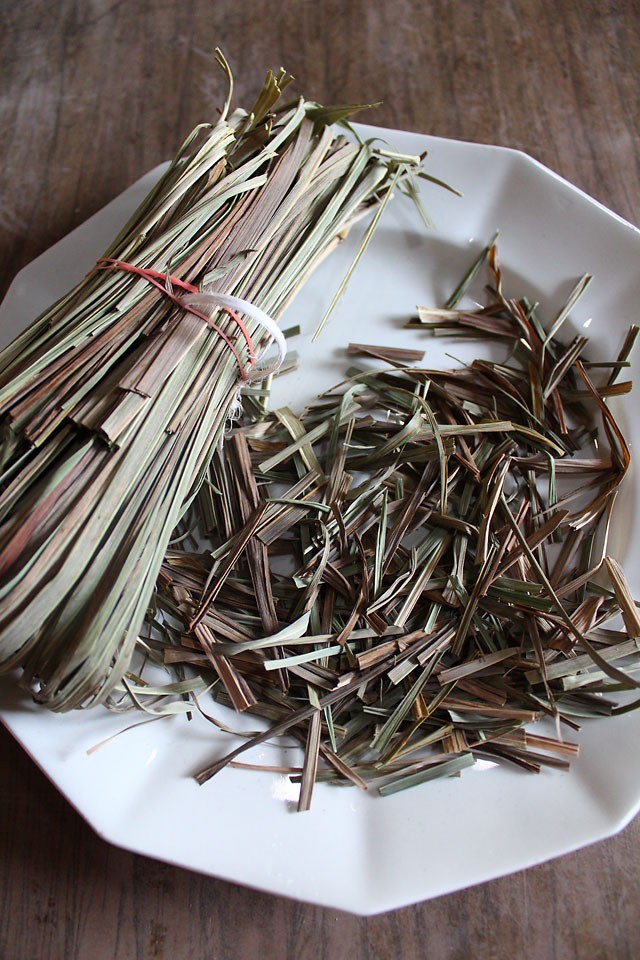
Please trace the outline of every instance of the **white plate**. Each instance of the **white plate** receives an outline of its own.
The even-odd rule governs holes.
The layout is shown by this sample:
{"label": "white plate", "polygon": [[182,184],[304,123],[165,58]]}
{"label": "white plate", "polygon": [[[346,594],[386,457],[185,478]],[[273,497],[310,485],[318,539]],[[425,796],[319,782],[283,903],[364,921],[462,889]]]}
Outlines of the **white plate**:
{"label": "white plate", "polygon": [[[570,774],[548,770],[536,776],[480,763],[457,778],[434,782],[384,799],[371,797],[353,788],[317,787],[310,813],[296,814],[290,802],[295,793],[286,777],[228,769],[201,788],[190,774],[235,743],[201,722],[175,718],[137,726],[88,755],[87,749],[138,718],[111,715],[102,710],[54,716],[33,707],[6,677],[0,681],[0,718],[44,772],[102,837],[123,848],[260,889],[359,914],[371,914],[407,905],[527,867],[610,835],[623,827],[640,808],[640,714],[588,722],[579,736],[582,751]],[[595,279],[568,323],[593,335],[593,353],[613,357],[640,305],[640,232],[525,155],[505,149],[364,127],[406,153],[429,151],[428,170],[464,191],[462,199],[429,184],[423,194],[436,228],[427,233],[412,206],[399,198],[391,204],[372,243],[322,337],[314,346],[309,341],[353,248],[355,237],[325,262],[290,309],[284,325],[300,322],[306,334],[294,345],[302,354],[302,368],[277,384],[277,399],[297,407],[340,378],[348,362],[344,348],[349,340],[426,347],[429,366],[447,365],[446,344],[399,330],[417,304],[441,305],[477,252],[498,229],[508,292],[541,301],[544,316],[553,317],[580,275],[590,271]],[[0,329],[5,342],[87,271],[158,174],[154,171],[18,275],[0,311]],[[613,541],[637,591],[640,571],[638,481],[632,475],[620,503]],[[278,763],[278,750],[265,745],[247,757],[255,762]],[[640,432],[639,418],[626,418],[621,413],[633,448]],[[449,349],[470,359],[477,348],[456,344]]]}

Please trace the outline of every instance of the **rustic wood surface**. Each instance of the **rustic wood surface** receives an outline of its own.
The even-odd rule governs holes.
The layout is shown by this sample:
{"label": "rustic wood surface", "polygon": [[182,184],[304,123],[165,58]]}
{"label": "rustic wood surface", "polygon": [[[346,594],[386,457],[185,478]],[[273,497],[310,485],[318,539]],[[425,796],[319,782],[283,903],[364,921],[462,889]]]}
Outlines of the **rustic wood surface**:
{"label": "rustic wood surface", "polygon": [[[454,138],[508,145],[528,152],[636,225],[640,223],[640,81],[640,4],[634,0],[289,0],[269,5],[249,0],[4,0],[0,5],[0,229],[0,295],[18,270],[158,162],[169,157],[195,122],[210,117],[222,99],[224,82],[210,59],[216,44],[223,48],[236,74],[237,103],[250,99],[267,67],[284,66],[297,77],[297,90],[322,102],[384,101],[368,116],[371,122]],[[640,946],[640,818],[613,839],[515,875],[381,917],[362,919],[261,894],[119,851],[97,838],[2,729],[0,735],[0,956],[5,960],[160,960],[320,958],[466,960],[612,960],[636,960]]]}

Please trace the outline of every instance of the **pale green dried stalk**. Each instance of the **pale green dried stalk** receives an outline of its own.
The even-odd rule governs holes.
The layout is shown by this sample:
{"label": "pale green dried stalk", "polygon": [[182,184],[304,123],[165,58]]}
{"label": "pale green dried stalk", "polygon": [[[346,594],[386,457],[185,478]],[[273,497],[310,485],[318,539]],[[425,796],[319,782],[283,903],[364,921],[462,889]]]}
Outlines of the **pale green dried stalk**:
{"label": "pale green dried stalk", "polygon": [[[238,350],[238,363],[223,339],[200,318],[188,313],[144,278],[122,269],[96,269],[24,332],[0,356],[0,420],[2,427],[0,494],[0,670],[23,669],[23,681],[38,702],[58,711],[105,701],[127,671],[172,532],[202,482],[237,393],[240,369],[249,363],[248,347],[235,322],[220,309],[211,316]],[[349,142],[328,126],[322,107],[302,100],[280,108],[277,101],[288,78],[270,74],[253,110],[230,113],[228,102],[217,124],[199,126],[104,256],[165,275],[198,287],[239,296],[278,318],[314,266],[337,244],[351,224],[384,201],[394,180],[405,175],[406,163],[378,155],[372,146]],[[246,322],[257,348],[264,340],[264,331],[250,319]]]}

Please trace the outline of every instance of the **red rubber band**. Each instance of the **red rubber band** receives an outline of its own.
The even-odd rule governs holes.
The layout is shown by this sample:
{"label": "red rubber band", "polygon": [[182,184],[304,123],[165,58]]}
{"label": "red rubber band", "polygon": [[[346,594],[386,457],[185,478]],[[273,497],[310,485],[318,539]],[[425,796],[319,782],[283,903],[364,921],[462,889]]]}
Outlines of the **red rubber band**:
{"label": "red rubber band", "polygon": [[[201,293],[196,286],[177,277],[149,268],[142,268],[128,262],[112,258],[104,258],[96,262],[96,269],[120,269],[134,274],[143,278],[167,296],[178,306],[206,322],[224,341],[231,351],[239,367],[242,380],[247,380],[247,374],[241,358],[234,344],[221,328],[214,323],[208,316],[185,302],[168,288],[167,283],[188,293],[196,294]],[[249,351],[249,367],[253,366],[256,361],[252,339],[246,326],[236,312],[225,306],[221,305],[221,309],[237,324],[247,344]]]}
{"label": "red rubber band", "polygon": [[96,266],[101,269],[116,268],[138,275],[150,281],[157,280],[169,280],[173,286],[178,287],[186,292],[195,293],[199,292],[196,286],[172,275],[168,275],[150,268],[142,268],[128,262],[112,258],[103,258],[98,261]]}

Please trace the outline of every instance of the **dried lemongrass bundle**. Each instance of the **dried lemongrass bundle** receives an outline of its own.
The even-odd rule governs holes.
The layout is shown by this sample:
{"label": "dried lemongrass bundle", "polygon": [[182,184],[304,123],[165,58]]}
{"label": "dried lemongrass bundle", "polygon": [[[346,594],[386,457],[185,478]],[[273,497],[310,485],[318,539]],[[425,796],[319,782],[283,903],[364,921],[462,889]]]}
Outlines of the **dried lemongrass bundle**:
{"label": "dried lemongrass bundle", "polygon": [[277,102],[288,77],[270,75],[252,110],[230,113],[228,100],[217,124],[197,127],[146,200],[86,279],[40,318],[0,355],[0,413],[2,429],[0,492],[0,670],[23,669],[23,681],[38,701],[57,711],[104,701],[127,669],[173,529],[202,480],[241,385],[256,376],[256,356],[272,337],[259,316],[278,317],[313,267],[333,248],[356,219],[382,203],[407,170],[406,160],[378,155],[373,146],[349,142],[328,125],[336,116],[305,100],[280,107]]}
{"label": "dried lemongrass bundle", "polygon": [[[611,696],[640,687],[640,619],[620,565],[608,556],[606,531],[616,493],[630,461],[626,444],[605,399],[630,387],[616,382],[637,333],[635,327],[617,360],[601,363],[605,380],[594,386],[584,358],[585,337],[564,345],[557,337],[566,309],[546,333],[532,304],[505,297],[494,244],[482,256],[489,256],[492,295],[488,307],[465,310],[450,302],[445,311],[421,310],[421,323],[437,332],[479,331],[504,340],[508,358],[449,371],[402,365],[415,359],[393,351],[386,371],[349,370],[349,380],[317,400],[299,419],[288,408],[234,430],[185,520],[205,541],[191,542],[187,529],[165,555],[156,597],[156,623],[164,627],[148,650],[172,669],[185,664],[198,668],[220,702],[267,718],[270,726],[197,775],[203,783],[253,745],[285,733],[304,747],[304,766],[291,773],[301,784],[300,809],[308,809],[316,779],[347,782],[385,794],[457,772],[479,759],[506,760],[532,772],[547,764],[565,769],[579,748],[559,734],[560,726],[577,731],[582,717],[611,715],[640,703],[616,705]],[[557,737],[530,733],[524,726],[546,715],[558,723]],[[349,352],[381,357],[384,348],[353,344]],[[598,447],[590,449],[600,420]]]}

